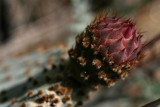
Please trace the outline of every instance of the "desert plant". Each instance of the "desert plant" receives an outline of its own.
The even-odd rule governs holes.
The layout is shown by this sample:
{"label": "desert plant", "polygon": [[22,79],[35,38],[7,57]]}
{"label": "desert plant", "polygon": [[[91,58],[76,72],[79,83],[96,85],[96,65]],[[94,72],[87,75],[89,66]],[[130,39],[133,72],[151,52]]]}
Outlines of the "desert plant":
{"label": "desert plant", "polygon": [[[27,59],[31,59],[36,61],[35,63],[31,62],[31,64],[25,63],[29,68],[25,71],[16,73],[16,70],[22,70],[23,66],[15,66],[14,68],[10,68],[13,72],[8,72],[9,75],[12,75],[13,80],[8,83],[4,83],[4,79],[2,76],[1,90],[6,89],[1,92],[1,104],[3,101],[3,106],[9,106],[34,107],[41,106],[48,107],[68,107],[82,105],[85,100],[89,98],[89,93],[96,90],[100,85],[111,87],[109,86],[113,86],[116,81],[120,79],[125,79],[132,70],[140,60],[142,56],[142,51],[144,46],[142,45],[141,40],[142,35],[137,31],[134,23],[130,19],[126,19],[122,17],[117,17],[117,15],[110,15],[106,11],[97,16],[93,22],[80,34],[75,38],[75,46],[68,50],[69,56],[65,53],[66,51],[65,47],[60,50],[59,48],[54,48],[44,53],[33,52],[24,57],[22,60],[15,62],[21,64]],[[10,59],[7,63],[16,61],[16,59]],[[34,72],[32,73],[31,67],[33,67]],[[3,69],[7,71],[9,68]],[[13,88],[10,89],[11,85]],[[12,74],[15,73],[15,75]]]}

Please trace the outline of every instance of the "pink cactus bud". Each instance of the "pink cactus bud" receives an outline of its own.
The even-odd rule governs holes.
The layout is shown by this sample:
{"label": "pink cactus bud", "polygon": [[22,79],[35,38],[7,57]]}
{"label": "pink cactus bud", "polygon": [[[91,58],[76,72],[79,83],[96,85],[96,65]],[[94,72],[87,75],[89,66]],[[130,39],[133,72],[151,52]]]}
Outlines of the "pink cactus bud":
{"label": "pink cactus bud", "polygon": [[118,64],[120,64],[127,61],[131,61],[137,58],[138,54],[140,53],[141,47],[141,35],[136,32],[135,26],[130,20],[120,19],[122,18],[110,17],[105,17],[100,20],[102,21],[94,22],[91,27],[90,25],[90,30],[93,34],[92,38],[95,37],[100,39],[98,40],[92,41],[92,43],[96,44],[96,48],[100,48],[101,51],[99,52],[101,53],[105,56],[107,54],[108,54],[112,57],[114,62]]}
{"label": "pink cactus bud", "polygon": [[[102,16],[104,17],[101,16],[97,18],[86,28],[85,32],[82,33],[76,37],[76,44],[75,48],[71,49],[69,51],[71,66],[70,70],[73,77],[77,80],[85,83],[96,84],[100,84],[105,85],[112,86],[114,82],[120,78],[123,79],[127,76],[131,69],[137,62],[139,59],[142,45],[141,44],[141,39],[142,35],[137,32],[136,29],[135,25],[130,19],[128,20],[121,18],[114,17],[105,15]],[[85,75],[84,76],[80,76],[83,71],[85,71]],[[83,58],[84,65],[81,60],[78,59]],[[87,78],[88,79],[84,79],[86,74]]]}

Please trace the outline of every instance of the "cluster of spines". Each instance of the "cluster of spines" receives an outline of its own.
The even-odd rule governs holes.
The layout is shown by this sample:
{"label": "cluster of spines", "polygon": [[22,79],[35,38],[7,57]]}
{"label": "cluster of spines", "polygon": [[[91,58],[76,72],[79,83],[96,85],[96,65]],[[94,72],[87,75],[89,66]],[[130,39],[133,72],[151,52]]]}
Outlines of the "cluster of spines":
{"label": "cluster of spines", "polygon": [[[89,72],[88,74],[89,67],[88,69],[87,66],[91,66],[93,67],[92,71],[89,71],[92,73],[96,75],[99,79],[99,80],[103,80],[107,83],[109,87],[113,85],[114,85],[115,80],[111,79],[108,78],[109,75],[106,74],[104,70],[102,70],[104,66],[103,62],[105,59],[103,60],[99,59],[97,54],[94,50],[94,44],[90,44],[90,39],[87,38],[89,37],[84,37],[84,33],[82,33],[76,37],[76,43],[75,50],[71,49],[69,52],[71,60],[73,60],[73,63],[77,62],[80,66],[78,66],[83,68],[82,69],[84,70],[80,71],[80,77],[87,81],[92,75],[91,76]],[[79,54],[77,49],[79,49],[78,45],[79,47],[82,44],[83,47],[80,48],[83,50],[88,50],[86,49],[90,50],[90,49],[93,50],[92,53],[94,57],[92,58],[94,59],[88,59],[86,56],[85,58],[85,54],[89,54],[88,53],[84,51],[80,52],[82,54]],[[79,68],[77,68],[77,72],[76,70],[73,72],[78,73]],[[111,64],[114,62],[110,60],[109,63]],[[87,64],[90,63],[89,65]],[[91,48],[89,49],[87,48]],[[79,51],[81,51],[80,49]],[[95,83],[96,85],[96,82]]]}
{"label": "cluster of spines", "polygon": [[[66,107],[72,107],[72,101],[71,97],[72,89],[69,89],[71,88],[61,86],[59,83],[57,83],[55,84],[49,88],[47,89],[49,90],[39,90],[38,92],[34,93],[34,91],[29,90],[27,94],[26,101],[27,99],[27,102],[23,102],[21,103],[21,107],[27,107],[27,105],[34,106],[32,107],[39,106],[43,106],[47,103],[50,107],[55,107],[55,106],[59,107],[59,105]],[[12,105],[13,107],[16,103],[20,102],[15,98],[13,98],[12,101]],[[33,103],[30,103],[31,102]],[[28,104],[29,103],[31,104]]]}

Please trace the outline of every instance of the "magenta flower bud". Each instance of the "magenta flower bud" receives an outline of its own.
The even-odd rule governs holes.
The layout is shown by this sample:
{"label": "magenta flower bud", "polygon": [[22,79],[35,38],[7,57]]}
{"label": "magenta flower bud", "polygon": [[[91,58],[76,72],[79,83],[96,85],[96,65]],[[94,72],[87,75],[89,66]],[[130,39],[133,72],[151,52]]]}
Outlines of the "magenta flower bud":
{"label": "magenta flower bud", "polygon": [[142,45],[141,44],[141,39],[142,35],[141,34],[137,32],[135,25],[130,19],[128,20],[122,18],[118,18],[115,16],[113,17],[105,15],[102,17],[96,18],[86,29],[86,30],[76,37],[76,44],[74,48],[69,51],[70,60],[71,67],[70,69],[72,77],[79,81],[84,81],[84,83],[97,84],[112,86],[116,80],[120,79],[125,79],[132,68],[136,65],[140,58]]}

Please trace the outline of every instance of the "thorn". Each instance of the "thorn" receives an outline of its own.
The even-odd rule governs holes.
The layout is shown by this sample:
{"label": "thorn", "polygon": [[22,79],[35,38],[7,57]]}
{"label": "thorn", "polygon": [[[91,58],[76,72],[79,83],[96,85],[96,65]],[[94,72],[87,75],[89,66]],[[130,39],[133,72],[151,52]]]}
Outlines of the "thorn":
{"label": "thorn", "polygon": [[90,44],[90,42],[89,37],[85,37],[84,39],[83,37],[83,42],[82,43],[85,48],[87,48]]}
{"label": "thorn", "polygon": [[98,74],[98,78],[101,79],[106,78],[107,75],[106,74],[104,71],[100,71]]}
{"label": "thorn", "polygon": [[92,88],[95,90],[96,90],[100,87],[99,86],[98,84],[92,84],[91,87]]}
{"label": "thorn", "polygon": [[131,67],[130,63],[127,63],[126,68],[130,68]]}
{"label": "thorn", "polygon": [[41,91],[40,89],[38,92],[38,95],[42,95],[43,93],[42,89]]}
{"label": "thorn", "polygon": [[108,15],[111,11],[111,9],[108,9],[107,13],[106,14],[107,17]]}
{"label": "thorn", "polygon": [[77,58],[80,63],[81,66],[85,66],[87,61],[86,61],[84,57],[79,57]]}
{"label": "thorn", "polygon": [[76,39],[76,43],[81,43],[81,42],[83,38],[84,33],[83,31],[80,35],[76,36],[75,41]]}
{"label": "thorn", "polygon": [[115,64],[114,65],[112,70],[115,72],[117,72],[119,70],[119,66]]}
{"label": "thorn", "polygon": [[73,104],[69,103],[68,102],[67,107],[72,107],[72,105]]}
{"label": "thorn", "polygon": [[60,84],[58,83],[57,83],[53,85],[53,87],[56,91],[57,90],[60,88]]}
{"label": "thorn", "polygon": [[59,103],[60,100],[57,98],[55,98],[53,102],[56,104]]}
{"label": "thorn", "polygon": [[75,59],[77,57],[77,53],[73,53],[75,54],[71,55],[71,58]]}
{"label": "thorn", "polygon": [[109,62],[110,66],[111,65],[115,62],[111,60]]}
{"label": "thorn", "polygon": [[121,79],[124,80],[125,80],[126,77],[128,77],[128,72],[129,71],[125,70],[121,72],[120,75]]}
{"label": "thorn", "polygon": [[102,66],[102,62],[100,60],[96,59],[95,58],[92,62],[92,65],[95,65],[97,69],[100,69]]}
{"label": "thorn", "polygon": [[61,96],[62,95],[66,94],[67,90],[68,89],[63,87],[59,89],[58,88],[58,92]]}
{"label": "thorn", "polygon": [[96,52],[95,50],[93,54],[95,55],[99,54],[98,53],[97,49]]}
{"label": "thorn", "polygon": [[115,72],[117,72],[118,68],[113,68],[112,70]]}
{"label": "thorn", "polygon": [[56,96],[53,94],[51,94],[48,96],[50,100],[51,99],[52,99]]}
{"label": "thorn", "polygon": [[119,74],[123,71],[121,70],[122,69],[118,70],[118,74]]}
{"label": "thorn", "polygon": [[42,96],[43,103],[44,102],[48,101],[47,100],[47,97],[46,96]]}
{"label": "thorn", "polygon": [[24,102],[22,102],[21,107],[26,107],[26,103]]}
{"label": "thorn", "polygon": [[115,85],[115,81],[111,79],[108,79],[107,81],[108,87],[114,86]]}
{"label": "thorn", "polygon": [[95,41],[99,39],[95,36],[92,37],[93,41]]}
{"label": "thorn", "polygon": [[91,44],[91,49],[93,49],[97,46],[95,44]]}
{"label": "thorn", "polygon": [[80,77],[85,77],[86,73],[86,71],[82,71],[80,74]]}
{"label": "thorn", "polygon": [[33,95],[33,93],[30,89],[28,92],[28,95],[29,97]]}
{"label": "thorn", "polygon": [[105,76],[104,81],[107,81],[109,79],[106,77]]}
{"label": "thorn", "polygon": [[12,104],[15,104],[17,101],[17,99],[15,98],[12,99]]}
{"label": "thorn", "polygon": [[83,78],[86,80],[89,80],[87,79],[91,76],[87,75]]}
{"label": "thorn", "polygon": [[81,75],[79,76],[84,78],[84,80],[88,80],[89,76],[90,77],[87,73],[88,72],[83,71],[79,74]]}
{"label": "thorn", "polygon": [[115,17],[114,15],[115,19],[118,15],[118,10],[116,8],[115,13]]}

